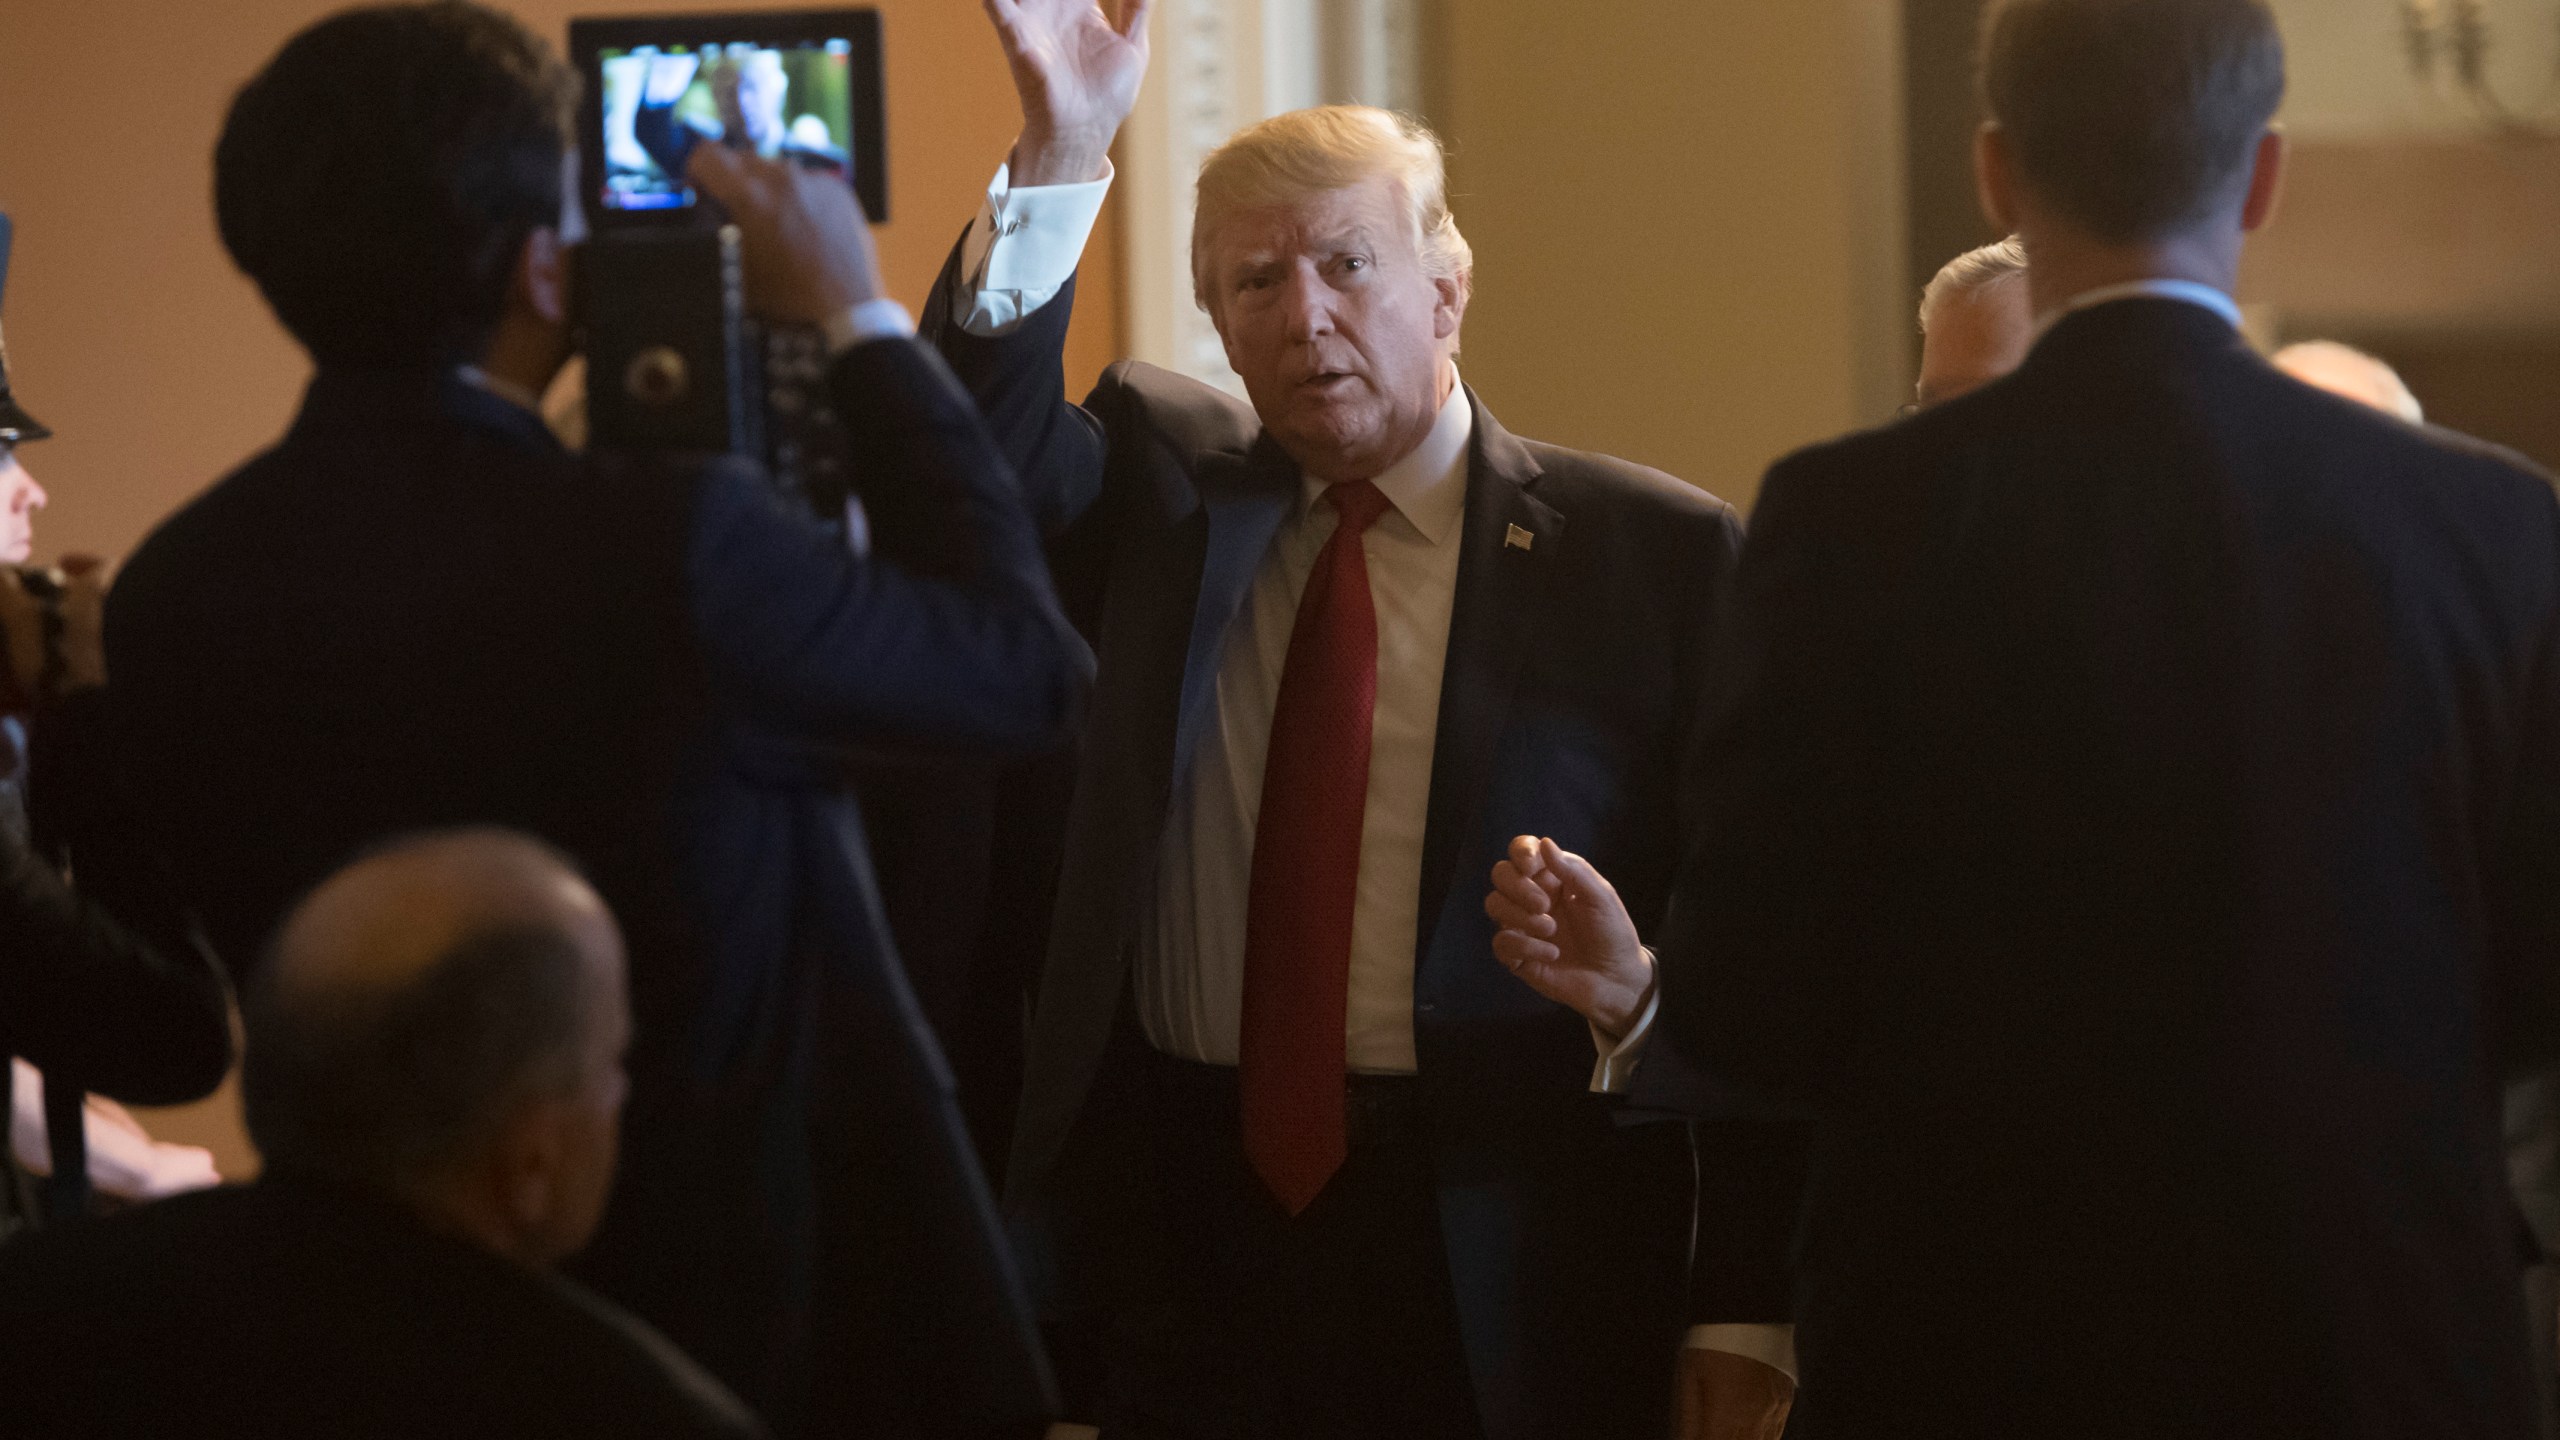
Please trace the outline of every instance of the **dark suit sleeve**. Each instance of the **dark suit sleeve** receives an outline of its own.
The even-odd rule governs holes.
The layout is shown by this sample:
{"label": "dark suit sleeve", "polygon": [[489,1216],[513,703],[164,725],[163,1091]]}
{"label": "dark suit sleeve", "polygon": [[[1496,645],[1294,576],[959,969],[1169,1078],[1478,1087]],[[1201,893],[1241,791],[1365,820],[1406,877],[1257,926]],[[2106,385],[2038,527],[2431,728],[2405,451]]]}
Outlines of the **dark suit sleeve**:
{"label": "dark suit sleeve", "polygon": [[984,337],[965,332],[952,308],[959,283],[960,248],[956,246],[937,282],[920,322],[919,336],[940,353],[975,400],[1021,483],[1044,538],[1057,538],[1089,511],[1102,494],[1106,459],[1105,430],[1096,415],[1068,400],[1062,358],[1075,298],[1075,281],[1004,336]]}
{"label": "dark suit sleeve", "polygon": [[[2547,614],[2528,672],[2517,766],[2509,791],[2507,820],[2491,873],[2496,997],[2511,1075],[2560,1057],[2560,612]],[[2560,504],[2541,494],[2546,572],[2560,577]]]}
{"label": "dark suit sleeve", "polygon": [[717,675],[738,689],[757,716],[800,735],[866,741],[896,740],[1032,749],[1056,743],[1075,726],[1092,677],[1093,657],[1060,612],[1023,499],[971,402],[929,350],[908,340],[858,344],[838,360],[830,381],[852,446],[868,456],[875,543],[870,557],[856,559],[839,541],[786,506],[751,468],[714,465],[701,479],[689,560],[693,621]]}
{"label": "dark suit sleeve", "polygon": [[1843,1009],[1854,1002],[1838,924],[1854,901],[1842,878],[1857,873],[1859,775],[1866,765],[1855,727],[1856,687],[1868,669],[1836,615],[1841,603],[1835,523],[1817,476],[1783,463],[1767,480],[1728,600],[1689,813],[1690,841],[1662,953],[1663,1019],[1674,1044],[1715,1081],[1795,1098],[1815,1090],[1837,1062]]}
{"label": "dark suit sleeve", "polygon": [[[1794,1275],[1791,1261],[1804,1175],[1804,1128],[1756,1097],[1719,1082],[1686,1059],[1679,1045],[1666,1038],[1646,1055],[1634,1100],[1667,1106],[1691,1116],[1696,1209],[1687,1315],[1688,1323],[1785,1323],[1792,1318]],[[1705,768],[1714,757],[1709,731],[1714,646],[1702,644],[1683,710],[1687,718],[1680,737],[1678,834],[1700,834]],[[1698,568],[1701,634],[1712,639],[1730,598],[1744,531],[1728,511],[1718,525]],[[1672,918],[1667,915],[1650,941],[1666,946]]]}
{"label": "dark suit sleeve", "polygon": [[232,1061],[228,987],[212,955],[140,844],[128,813],[114,801],[111,779],[93,763],[100,729],[92,691],[39,719],[36,733],[61,737],[38,745],[29,768],[43,783],[32,798],[39,829],[80,864],[81,890],[73,892],[53,865],[0,826],[0,1051],[18,1054],[58,1081],[134,1104],[176,1104],[199,1098],[219,1086]]}

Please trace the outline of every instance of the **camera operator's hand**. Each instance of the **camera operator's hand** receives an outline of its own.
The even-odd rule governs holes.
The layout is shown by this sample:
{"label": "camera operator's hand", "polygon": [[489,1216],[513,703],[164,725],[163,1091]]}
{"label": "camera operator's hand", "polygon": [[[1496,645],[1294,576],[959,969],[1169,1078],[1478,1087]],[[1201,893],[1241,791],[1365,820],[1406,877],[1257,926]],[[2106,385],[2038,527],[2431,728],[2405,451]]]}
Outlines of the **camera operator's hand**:
{"label": "camera operator's hand", "polygon": [[787,162],[765,160],[717,145],[696,146],[687,168],[689,181],[723,207],[742,234],[749,306],[764,320],[815,326],[882,295],[878,260],[870,228],[853,193],[841,177],[806,170]]}
{"label": "camera operator's hand", "polygon": [[1010,183],[1030,187],[1100,180],[1112,141],[1133,107],[1149,58],[1148,19],[1153,0],[1117,0],[1118,21],[1110,19],[1102,0],[983,0],[996,27],[1021,100],[1025,123],[1011,160]]}
{"label": "camera operator's hand", "polygon": [[112,564],[98,557],[87,555],[65,555],[58,566],[64,575],[62,653],[64,689],[105,684],[106,672],[103,649],[103,610],[112,575]]}

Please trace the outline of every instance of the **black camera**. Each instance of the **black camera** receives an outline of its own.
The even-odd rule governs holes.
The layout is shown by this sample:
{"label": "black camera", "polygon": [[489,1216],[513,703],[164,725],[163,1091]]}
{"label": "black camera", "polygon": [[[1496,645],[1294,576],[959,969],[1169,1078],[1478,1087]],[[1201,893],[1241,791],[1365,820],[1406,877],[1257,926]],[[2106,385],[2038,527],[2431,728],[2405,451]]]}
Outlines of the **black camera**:
{"label": "black camera", "polygon": [[877,11],[859,9],[583,19],[570,24],[570,55],[586,80],[580,128],[585,210],[592,233],[580,260],[578,312],[586,359],[589,444],[604,450],[734,453],[762,460],[778,485],[830,519],[842,513],[851,482],[841,431],[824,390],[824,343],[816,331],[759,325],[747,315],[737,233],[683,179],[695,146],[718,143],[844,176],[875,225],[887,218],[881,32]]}

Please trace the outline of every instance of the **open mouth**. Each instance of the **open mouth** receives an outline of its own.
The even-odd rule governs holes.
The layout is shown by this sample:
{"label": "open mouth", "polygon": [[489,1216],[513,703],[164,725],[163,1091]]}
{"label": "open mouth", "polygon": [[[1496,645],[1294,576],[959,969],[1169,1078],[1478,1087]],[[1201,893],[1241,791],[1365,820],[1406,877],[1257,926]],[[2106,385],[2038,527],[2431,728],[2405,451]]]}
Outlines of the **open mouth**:
{"label": "open mouth", "polygon": [[1328,372],[1316,373],[1300,383],[1302,388],[1320,393],[1331,393],[1352,383],[1357,378],[1346,372]]}

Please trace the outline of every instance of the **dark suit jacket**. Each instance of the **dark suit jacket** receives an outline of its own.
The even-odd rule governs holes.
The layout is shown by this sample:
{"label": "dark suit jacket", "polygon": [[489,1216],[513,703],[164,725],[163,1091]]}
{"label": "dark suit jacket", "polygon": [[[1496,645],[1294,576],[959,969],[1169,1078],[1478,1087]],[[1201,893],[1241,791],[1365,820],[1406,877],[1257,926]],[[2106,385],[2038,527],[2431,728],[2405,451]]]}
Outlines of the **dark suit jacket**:
{"label": "dark suit jacket", "polygon": [[2529,1416],[2517,1238],[2498,1145],[2499,1066],[2560,1039],[2560,507],[2544,480],[2489,447],[2392,421],[2279,376],[2204,309],[2145,298],[2066,318],[2010,379],[1906,423],[1797,454],[1771,472],[1737,579],[1730,690],[1709,733],[1709,796],[1665,974],[1667,1016],[1702,1064],[1800,1096],[1818,1111],[1799,1311],[1800,1435],[2521,1436]]}
{"label": "dark suit jacket", "polygon": [[[1606,867],[1645,926],[1662,917],[1682,828],[1682,758],[1690,753],[1719,586],[1740,536],[1731,508],[1656,471],[1512,437],[1471,394],[1475,424],[1423,857],[1413,1022],[1456,1297],[1484,1420],[1495,1437],[1658,1435],[1682,1321],[1692,1159],[1679,1126],[1620,1131],[1617,1103],[1587,1093],[1595,1050],[1584,1020],[1534,993],[1495,961],[1482,897],[1512,835],[1547,833]],[[1064,397],[1059,363],[1071,292],[1001,339],[973,338],[937,315],[927,327],[973,391],[1035,498],[1064,599],[1102,658],[1092,716],[1083,741],[1009,1182],[1015,1200],[1071,1212],[1079,1196],[1126,1188],[1132,1169],[1106,1143],[1117,1110],[1105,1061],[1126,1006],[1130,951],[1172,793],[1210,716],[1225,634],[1300,486],[1299,472],[1245,405],[1205,385],[1137,363],[1113,366],[1081,409]],[[1784,1319],[1782,1257],[1774,1245],[1711,1319]],[[1068,1266],[1104,1246],[1061,1233]],[[1116,1263],[1146,1249],[1139,1238],[1111,1246]],[[1722,1175],[1727,1158],[1712,1146],[1704,1166]]]}
{"label": "dark suit jacket", "polygon": [[766,1433],[737,1399],[645,1326],[572,1283],[527,1270],[425,1227],[386,1203],[319,1182],[271,1179],[252,1187],[191,1194],[82,1227],[30,1236],[0,1251],[0,1431],[20,1440],[150,1440],[189,1435],[314,1439],[483,1436],[487,1440],[745,1440]]}
{"label": "dark suit jacket", "polygon": [[[966,398],[926,349],[904,342],[858,346],[835,366],[835,396],[866,474],[876,555],[858,562],[746,465],[583,461],[560,450],[534,416],[450,378],[322,373],[289,436],[161,526],[125,567],[107,615],[120,752],[157,838],[233,967],[251,967],[268,930],[295,895],[372,841],[425,826],[502,822],[548,837],[582,861],[626,929],[638,1028],[620,1182],[583,1274],[676,1339],[788,1432],[799,1426],[805,1386],[879,1368],[876,1392],[838,1397],[888,1426],[903,1399],[955,1420],[1038,1403],[1039,1357],[1029,1348],[943,1067],[880,925],[858,818],[830,787],[816,743],[914,740],[998,750],[1053,744],[1078,713],[1092,662],[1058,611],[1018,492]],[[895,1330],[865,1338],[828,1307],[881,1291]]]}

